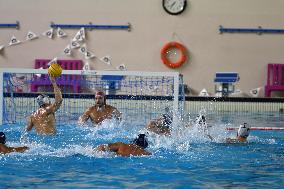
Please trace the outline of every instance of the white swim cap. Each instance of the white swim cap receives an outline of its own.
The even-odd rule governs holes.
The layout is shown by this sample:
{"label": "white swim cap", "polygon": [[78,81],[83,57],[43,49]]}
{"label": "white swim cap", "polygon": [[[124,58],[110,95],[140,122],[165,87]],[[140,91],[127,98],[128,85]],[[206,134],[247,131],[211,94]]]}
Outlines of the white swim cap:
{"label": "white swim cap", "polygon": [[39,106],[43,106],[42,105],[50,103],[50,100],[48,96],[44,94],[42,94],[38,96],[37,99],[36,99]]}
{"label": "white swim cap", "polygon": [[244,124],[241,124],[238,130],[237,135],[241,137],[248,137],[250,132],[250,126],[246,123],[242,123]]}

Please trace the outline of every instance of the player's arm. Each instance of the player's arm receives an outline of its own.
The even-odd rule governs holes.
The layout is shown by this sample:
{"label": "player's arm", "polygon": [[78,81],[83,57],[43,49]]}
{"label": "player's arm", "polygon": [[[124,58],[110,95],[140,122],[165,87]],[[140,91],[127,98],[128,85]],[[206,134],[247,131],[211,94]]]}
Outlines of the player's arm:
{"label": "player's arm", "polygon": [[14,152],[23,152],[29,149],[29,147],[25,146],[21,146],[23,147],[9,147],[13,149],[11,150]]}
{"label": "player's arm", "polygon": [[113,108],[113,115],[116,119],[120,121],[122,118],[122,113],[118,111],[114,106]]}
{"label": "player's arm", "polygon": [[120,142],[115,142],[117,143],[103,144],[98,146],[97,149],[99,151],[110,151],[117,152],[119,148],[122,143]]}
{"label": "player's arm", "polygon": [[25,131],[29,131],[32,130],[33,126],[34,126],[33,122],[32,118],[33,120],[33,115],[32,115],[28,117],[27,122],[27,126],[25,130]]}
{"label": "player's arm", "polygon": [[208,134],[205,135],[209,137],[208,138],[212,141],[215,139],[210,135]]}
{"label": "player's arm", "polygon": [[55,98],[55,102],[45,110],[47,110],[47,113],[53,113],[58,110],[61,105],[63,100],[61,91],[57,84],[56,85],[56,81],[55,78],[50,76],[50,80],[53,86],[54,90]]}
{"label": "player's arm", "polygon": [[234,143],[238,142],[238,140],[234,138],[226,138],[226,142],[229,143]]}
{"label": "player's arm", "polygon": [[82,125],[90,118],[91,108],[88,108],[84,113],[84,114],[79,117],[78,122],[79,125]]}
{"label": "player's arm", "polygon": [[1,148],[1,152],[5,154],[7,153],[16,152],[23,152],[27,150],[28,149],[30,148],[26,146],[20,147],[12,147],[2,146]]}

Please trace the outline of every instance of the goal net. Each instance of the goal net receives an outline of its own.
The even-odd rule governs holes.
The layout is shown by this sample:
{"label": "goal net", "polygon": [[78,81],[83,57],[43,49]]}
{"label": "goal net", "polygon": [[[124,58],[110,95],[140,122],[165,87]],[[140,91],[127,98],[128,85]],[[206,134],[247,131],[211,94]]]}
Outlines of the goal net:
{"label": "goal net", "polygon": [[[117,108],[123,114],[123,119],[130,123],[139,122],[138,124],[146,124],[150,119],[155,118],[165,111],[168,108],[175,113],[182,110],[184,101],[184,94],[182,88],[182,78],[178,72],[142,72],[120,71],[97,71],[91,70],[87,71],[81,70],[64,70],[61,76],[56,79],[58,85],[61,89],[63,96],[63,102],[56,114],[57,124],[76,123],[79,116],[83,114],[86,109],[95,104],[94,95],[94,91],[101,90],[106,93],[107,103]],[[53,89],[47,74],[47,70],[43,69],[0,69],[0,124],[15,123],[20,123],[25,124],[28,116],[39,108],[35,98],[40,94],[47,94],[54,103],[54,98]]]}

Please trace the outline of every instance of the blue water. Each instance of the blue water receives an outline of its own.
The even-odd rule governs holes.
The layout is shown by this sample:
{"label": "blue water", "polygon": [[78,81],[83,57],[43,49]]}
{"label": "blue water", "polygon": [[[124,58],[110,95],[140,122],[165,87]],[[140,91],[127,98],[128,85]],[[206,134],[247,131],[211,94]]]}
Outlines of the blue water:
{"label": "blue water", "polygon": [[19,188],[23,187],[34,188],[164,188],[283,188],[284,184],[284,131],[252,131],[247,144],[224,144],[224,138],[234,136],[236,131],[226,131],[224,127],[237,127],[241,122],[246,121],[252,126],[266,127],[271,126],[276,127],[283,126],[284,114],[252,114],[247,116],[231,115],[208,115],[208,124],[212,126],[210,132],[215,139],[213,142],[196,129],[177,129],[171,137],[159,136],[152,134],[147,135],[150,143],[148,150],[154,155],[142,157],[118,157],[111,153],[93,151],[94,147],[99,144],[119,141],[129,142],[140,132],[144,131],[143,125],[134,125],[124,122],[119,124],[113,121],[108,121],[99,127],[95,128],[89,126],[81,127],[74,125],[58,125],[58,133],[54,136],[37,136],[34,131],[28,134],[24,139],[20,140],[22,130],[24,125],[2,125],[0,129],[6,133],[8,146],[16,146],[27,145],[31,149],[24,153],[0,154],[0,172],[1,188]]}

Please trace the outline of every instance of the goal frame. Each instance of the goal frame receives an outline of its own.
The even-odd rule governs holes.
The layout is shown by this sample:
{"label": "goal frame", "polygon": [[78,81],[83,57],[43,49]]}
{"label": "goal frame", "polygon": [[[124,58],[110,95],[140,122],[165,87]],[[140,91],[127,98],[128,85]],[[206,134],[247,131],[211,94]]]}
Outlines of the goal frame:
{"label": "goal frame", "polygon": [[[177,111],[181,110],[179,108],[179,100],[180,78],[180,74],[177,72],[156,72],[134,71],[110,71],[88,70],[64,70],[63,69],[62,74],[71,75],[110,75],[131,76],[150,76],[165,77],[170,76],[168,77],[173,77],[174,81],[173,98],[173,110]],[[4,105],[3,101],[4,95],[4,73],[27,74],[47,74],[47,69],[27,69],[7,68],[0,68],[0,121],[0,125],[4,124],[3,123],[3,115]],[[173,119],[173,123],[177,123],[178,116],[177,118],[174,113]]]}

